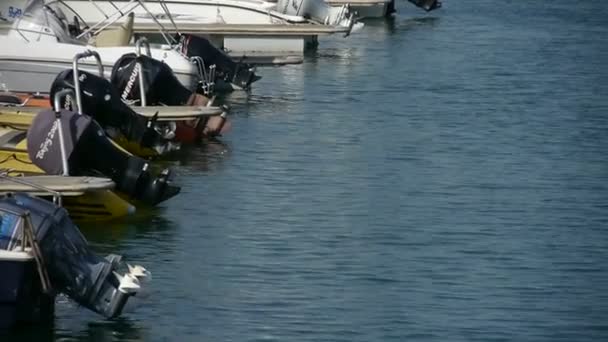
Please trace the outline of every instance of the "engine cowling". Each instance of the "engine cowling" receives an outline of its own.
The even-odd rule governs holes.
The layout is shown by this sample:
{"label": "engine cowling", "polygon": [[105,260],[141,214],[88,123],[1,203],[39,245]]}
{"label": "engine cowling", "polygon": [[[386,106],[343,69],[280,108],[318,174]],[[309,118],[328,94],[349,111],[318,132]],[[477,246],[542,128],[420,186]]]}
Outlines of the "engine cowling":
{"label": "engine cowling", "polygon": [[[155,129],[157,118],[146,118],[136,113],[120,99],[117,91],[108,80],[101,77],[85,71],[79,71],[79,81],[81,93],[82,107],[80,111],[94,118],[111,137],[119,140],[124,138],[129,144],[125,147],[135,153],[137,152],[128,146],[146,149],[151,149],[160,154],[175,149],[177,145],[170,142],[160,130]],[[58,75],[51,86],[50,99],[54,99],[56,93],[66,88],[75,90],[73,82],[73,70],[65,70]],[[67,96],[62,103],[64,109],[73,109],[76,100]]]}
{"label": "engine cowling", "polygon": [[[105,134],[102,128],[91,117],[62,109],[60,113],[60,121],[63,134],[65,152],[70,175],[102,175],[111,179],[116,183],[116,189],[123,193],[130,198],[151,205],[155,205],[178,194],[181,188],[172,185],[170,180],[171,172],[167,168],[157,173],[152,170],[151,165],[144,160],[128,153],[116,146]],[[27,132],[27,148],[29,156],[33,163],[48,174],[59,175],[63,173],[62,158],[55,112],[51,110],[44,110],[37,114]]]}

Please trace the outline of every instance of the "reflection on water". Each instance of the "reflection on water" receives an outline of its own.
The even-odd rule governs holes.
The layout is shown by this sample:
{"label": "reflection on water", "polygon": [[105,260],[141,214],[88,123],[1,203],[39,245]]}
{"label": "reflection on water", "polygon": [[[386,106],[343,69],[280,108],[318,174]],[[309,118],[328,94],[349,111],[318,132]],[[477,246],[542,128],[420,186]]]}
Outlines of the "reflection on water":
{"label": "reflection on water", "polygon": [[74,342],[78,341],[97,342],[110,342],[114,341],[137,342],[147,341],[150,339],[137,323],[123,318],[119,318],[111,321],[92,321],[82,326],[72,326],[69,320],[65,319],[55,323],[52,341],[57,341]]}
{"label": "reflection on water", "polygon": [[[148,341],[149,338],[137,323],[124,318],[120,318],[113,320],[102,321],[95,317],[86,317],[91,320],[86,323],[81,322],[82,317],[67,314],[69,317],[54,320],[45,324],[38,325],[34,328],[30,327],[19,327],[9,335],[3,335],[0,331],[0,339],[8,341],[31,342],[46,341],[76,342],[80,341],[93,342],[112,342],[116,341],[135,342]],[[63,315],[61,305],[57,310],[57,315]],[[74,311],[85,310],[71,306],[70,310]]]}

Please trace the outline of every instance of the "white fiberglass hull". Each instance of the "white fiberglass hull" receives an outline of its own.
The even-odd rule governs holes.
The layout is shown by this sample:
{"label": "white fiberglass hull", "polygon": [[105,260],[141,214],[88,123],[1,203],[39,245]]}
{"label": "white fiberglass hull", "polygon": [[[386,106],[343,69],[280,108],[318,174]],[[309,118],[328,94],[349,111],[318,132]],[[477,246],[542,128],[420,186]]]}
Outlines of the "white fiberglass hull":
{"label": "white fiberglass hull", "polygon": [[[99,53],[103,64],[105,77],[109,78],[114,64],[122,55],[136,51],[131,47],[106,47],[100,48],[53,42],[27,42],[7,36],[0,36],[0,83],[2,87],[12,91],[49,93],[52,83],[58,74],[64,70],[72,68],[73,57],[77,54],[89,50],[93,50]],[[152,49],[152,57],[168,64],[173,70],[179,81],[189,89],[194,89],[198,80],[196,69],[188,60],[174,50],[168,50]],[[79,62],[79,69],[98,74],[98,69],[95,60],[91,58]]]}
{"label": "white fiberglass hull", "polygon": [[[164,1],[178,27],[180,23],[187,24],[237,24],[241,25],[254,24],[270,24],[303,23],[308,22],[304,17],[286,15],[270,9],[275,4],[259,1],[217,0],[169,0]],[[85,0],[69,0],[63,2],[82,17],[88,23],[96,23],[105,19],[104,13],[108,15],[116,12],[116,7],[121,8],[127,5],[130,1],[112,1],[116,6],[115,8],[110,1],[95,1],[95,5]],[[168,25],[167,28],[172,28],[172,24],[159,2],[144,1],[146,8],[164,25]],[[141,23],[155,23],[148,12],[138,5],[133,11],[135,15],[135,21]]]}
{"label": "white fiberglass hull", "polygon": [[[301,55],[307,47],[316,45],[318,35],[332,34],[334,31],[343,34],[351,29],[348,21],[341,21],[341,25],[322,25],[310,21],[300,16],[288,15],[275,11],[276,4],[267,2],[252,0],[170,0],[164,1],[174,22],[179,29],[198,27],[202,29],[200,33],[194,33],[210,39],[216,47],[225,49],[233,54],[241,55],[254,53],[263,53],[277,55],[283,55],[296,53]],[[62,1],[72,11],[77,13],[90,25],[101,21],[116,11],[116,7],[126,12],[131,11],[135,14],[134,32],[157,35],[156,19],[168,30],[174,30],[173,24],[159,3],[154,1],[144,1],[145,7],[135,5],[128,0],[116,1],[95,1],[95,5],[88,1],[78,0]],[[315,31],[310,27],[325,28]],[[362,24],[356,24],[355,28],[360,29]],[[147,32],[154,26],[154,33]],[[241,29],[233,30],[236,26]]]}

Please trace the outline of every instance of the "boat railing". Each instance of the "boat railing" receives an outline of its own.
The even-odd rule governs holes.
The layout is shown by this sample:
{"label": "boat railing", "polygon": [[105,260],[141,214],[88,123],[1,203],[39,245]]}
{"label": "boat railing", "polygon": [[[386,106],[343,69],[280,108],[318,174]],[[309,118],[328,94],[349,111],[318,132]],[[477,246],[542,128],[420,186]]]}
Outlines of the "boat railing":
{"label": "boat railing", "polygon": [[[88,50],[81,53],[76,54],[73,59],[73,78],[74,86],[77,108],[77,112],[82,115],[82,101],[79,77],[79,60],[90,57],[95,57],[97,64],[100,78],[104,78],[104,69],[101,60],[100,56],[96,51]],[[57,111],[60,107],[56,107],[55,110]],[[53,100],[57,102],[57,97]]]}
{"label": "boat railing", "polygon": [[[146,107],[147,104],[146,97],[145,83],[142,63],[138,60],[137,65],[139,69],[138,75],[138,79],[140,94],[140,103],[142,107]],[[136,42],[136,53],[137,57],[141,57],[141,46],[144,45],[146,49],[146,54],[151,57],[150,45],[146,37],[140,37]]]}
{"label": "boat railing", "polygon": [[[142,0],[130,0],[120,7],[113,2],[115,1],[108,1],[115,10],[115,12],[110,14],[106,13],[94,0],[88,0],[102,15],[104,19],[88,27],[75,38],[80,39],[89,35],[94,36],[115,23],[119,20],[135,10],[136,8],[141,7],[157,25],[159,32],[170,46],[177,44],[177,41],[169,34],[167,29],[160,22],[156,17],[147,7]],[[168,8],[163,0],[159,0],[158,2],[165,13],[178,33],[179,31]],[[56,0],[68,9],[69,7],[72,12],[76,13],[73,9],[62,0]]]}
{"label": "boat railing", "polygon": [[[18,212],[5,208],[1,210],[21,218],[21,233],[19,246],[17,248],[22,252],[26,252],[33,256],[35,260],[43,293],[48,294],[52,294],[52,286],[44,258],[37,240],[29,211],[22,212]],[[2,177],[1,173],[0,177]]]}
{"label": "boat railing", "polygon": [[35,259],[43,293],[48,294],[52,294],[52,286],[44,258],[37,240],[36,237],[31,219],[30,213],[26,211],[25,213],[21,214],[22,223],[21,247],[21,251],[25,251],[28,245],[34,258]]}
{"label": "boat railing", "polygon": [[191,56],[190,60],[197,68],[198,75],[202,83],[202,89],[205,95],[210,95],[214,93],[215,79],[216,65],[214,64],[209,66],[209,71],[208,73],[203,58],[199,56]]}
{"label": "boat railing", "polygon": [[10,175],[11,170],[3,169],[5,170],[0,170],[0,178],[13,183],[27,186],[44,193],[48,193],[53,199],[53,203],[58,206],[62,206],[62,194],[59,192],[51,189],[42,185],[29,181],[22,177],[18,176],[14,176]]}

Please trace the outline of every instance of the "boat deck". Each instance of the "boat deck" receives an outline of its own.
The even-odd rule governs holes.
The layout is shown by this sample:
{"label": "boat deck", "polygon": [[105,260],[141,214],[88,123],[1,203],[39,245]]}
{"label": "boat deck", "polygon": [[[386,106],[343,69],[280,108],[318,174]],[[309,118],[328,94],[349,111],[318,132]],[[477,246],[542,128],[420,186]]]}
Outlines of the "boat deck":
{"label": "boat deck", "polygon": [[64,196],[78,196],[91,191],[108,190],[113,189],[115,184],[112,180],[106,178],[90,177],[70,177],[46,175],[34,176],[12,177],[12,179],[0,178],[0,194],[20,192],[26,192],[33,195],[49,195],[49,193],[38,188],[24,183],[15,182],[21,180],[21,181],[33,184],[39,187],[43,187],[59,193]]}
{"label": "boat deck", "polygon": [[[191,24],[179,23],[179,31],[184,34],[207,35],[242,36],[310,36],[329,35],[339,33],[346,33],[350,29],[340,26],[331,26],[311,24],[295,24],[291,25],[285,24]],[[134,23],[134,32],[145,34],[154,34],[158,33],[158,26],[154,23]]]}

